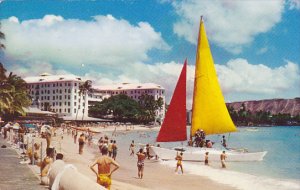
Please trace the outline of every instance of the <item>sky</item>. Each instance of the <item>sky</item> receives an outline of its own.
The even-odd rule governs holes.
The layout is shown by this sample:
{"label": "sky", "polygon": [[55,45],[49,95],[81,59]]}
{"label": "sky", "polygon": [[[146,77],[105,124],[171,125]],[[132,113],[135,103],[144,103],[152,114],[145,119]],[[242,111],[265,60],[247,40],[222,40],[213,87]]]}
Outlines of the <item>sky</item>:
{"label": "sky", "polygon": [[1,31],[7,36],[2,42],[7,47],[0,55],[0,60],[8,70],[23,77],[38,75],[45,72],[53,74],[73,74],[92,80],[94,85],[105,85],[125,82],[140,83],[150,82],[162,85],[166,90],[166,98],[169,103],[185,59],[188,61],[187,94],[187,106],[191,107],[191,99],[193,92],[193,85],[196,45],[200,16],[203,15],[206,30],[219,80],[223,93],[226,102],[280,98],[291,98],[300,97],[300,0],[185,0],[179,1],[161,0],[44,0],[0,0],[0,13]]}

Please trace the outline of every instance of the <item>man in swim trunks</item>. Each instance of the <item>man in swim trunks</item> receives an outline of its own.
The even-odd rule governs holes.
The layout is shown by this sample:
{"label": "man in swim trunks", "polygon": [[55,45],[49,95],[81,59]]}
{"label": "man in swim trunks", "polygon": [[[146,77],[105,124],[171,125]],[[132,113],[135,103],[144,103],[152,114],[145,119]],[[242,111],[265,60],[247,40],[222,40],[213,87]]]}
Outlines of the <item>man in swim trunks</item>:
{"label": "man in swim trunks", "polygon": [[138,170],[138,177],[142,179],[143,177],[144,163],[144,159],[145,161],[146,156],[143,151],[143,148],[141,148],[137,154],[136,154],[138,158],[137,164]]}
{"label": "man in swim trunks", "polygon": [[175,159],[177,160],[177,164],[175,172],[177,173],[179,166],[181,169],[182,174],[183,174],[182,159],[184,158],[182,157],[183,155],[182,151],[179,155],[177,151],[177,155]]}
{"label": "man in swim trunks", "polygon": [[225,153],[225,152],[224,150],[220,156],[222,168],[226,168],[225,160],[227,157]]}
{"label": "man in swim trunks", "polygon": [[[103,186],[109,190],[110,190],[111,182],[111,174],[119,168],[119,164],[111,158],[112,157],[107,156],[108,152],[108,148],[105,146],[101,149],[102,153],[102,156],[97,159],[90,167],[92,171],[96,174],[97,178],[97,183]],[[98,173],[94,168],[95,164],[96,165],[98,166]],[[113,165],[114,166],[112,170],[111,169],[111,165]]]}
{"label": "man in swim trunks", "polygon": [[134,156],[134,150],[135,144],[134,146],[134,141],[133,139],[131,145],[130,143],[129,151],[131,152],[130,155],[130,156]]}

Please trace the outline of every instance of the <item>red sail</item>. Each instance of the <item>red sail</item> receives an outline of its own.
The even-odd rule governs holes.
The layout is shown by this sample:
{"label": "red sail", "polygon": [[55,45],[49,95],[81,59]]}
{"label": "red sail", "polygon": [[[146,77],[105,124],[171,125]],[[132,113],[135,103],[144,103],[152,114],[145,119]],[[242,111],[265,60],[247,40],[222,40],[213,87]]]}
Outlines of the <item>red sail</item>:
{"label": "red sail", "polygon": [[166,142],[183,141],[187,139],[186,124],[186,68],[187,62],[186,59],[179,78],[172,98],[165,118],[157,138],[157,142]]}

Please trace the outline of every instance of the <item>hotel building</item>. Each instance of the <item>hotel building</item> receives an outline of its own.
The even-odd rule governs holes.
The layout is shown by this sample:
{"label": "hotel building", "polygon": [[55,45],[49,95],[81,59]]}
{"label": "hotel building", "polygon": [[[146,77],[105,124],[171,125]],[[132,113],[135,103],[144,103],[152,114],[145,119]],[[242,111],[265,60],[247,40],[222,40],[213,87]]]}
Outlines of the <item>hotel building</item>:
{"label": "hotel building", "polygon": [[141,95],[144,94],[152,95],[155,99],[162,98],[163,102],[162,108],[156,111],[156,118],[162,120],[164,119],[165,113],[165,89],[159,85],[151,83],[137,84],[124,83],[117,85],[97,86],[93,86],[93,91],[79,96],[79,86],[85,82],[80,77],[73,75],[52,75],[45,73],[38,76],[24,78],[27,84],[28,92],[32,99],[32,104],[42,110],[48,111],[50,110],[57,113],[61,117],[66,120],[76,120],[74,119],[81,120],[83,116],[84,118],[88,118],[88,106],[100,102],[104,99],[114,95],[125,94],[136,101],[138,101]]}
{"label": "hotel building", "polygon": [[80,121],[83,115],[86,117],[88,116],[88,105],[87,94],[79,95],[79,86],[85,82],[79,77],[72,75],[51,75],[44,73],[39,76],[29,77],[24,78],[27,84],[29,94],[32,99],[32,104],[42,110],[53,111],[57,113],[61,117],[68,120],[73,120],[77,118]]}

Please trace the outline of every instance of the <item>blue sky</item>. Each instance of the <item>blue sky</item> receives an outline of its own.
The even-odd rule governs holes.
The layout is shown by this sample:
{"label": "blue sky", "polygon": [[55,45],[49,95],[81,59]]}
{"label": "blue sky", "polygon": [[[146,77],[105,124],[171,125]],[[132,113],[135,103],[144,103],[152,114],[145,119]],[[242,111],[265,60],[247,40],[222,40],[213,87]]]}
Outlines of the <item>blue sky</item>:
{"label": "blue sky", "polygon": [[22,76],[36,75],[42,72],[47,72],[55,74],[70,73],[93,79],[95,85],[123,82],[154,82],[162,85],[166,88],[168,100],[171,95],[184,60],[188,59],[189,66],[188,73],[188,97],[191,98],[197,33],[200,15],[204,16],[207,33],[219,78],[226,101],[234,101],[254,99],[281,98],[292,98],[300,95],[299,65],[300,61],[300,0],[250,1],[199,1],[195,0],[183,1],[153,0],[119,1],[115,0],[73,1],[21,1],[5,0],[0,3],[0,17],[2,25],[1,29],[6,35],[5,44],[7,48],[1,55],[1,60],[7,68]]}

